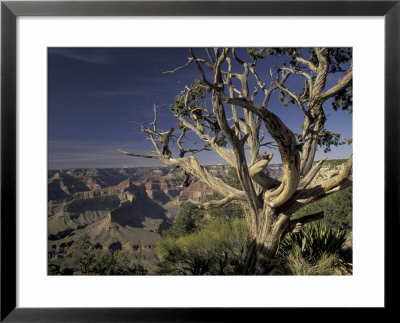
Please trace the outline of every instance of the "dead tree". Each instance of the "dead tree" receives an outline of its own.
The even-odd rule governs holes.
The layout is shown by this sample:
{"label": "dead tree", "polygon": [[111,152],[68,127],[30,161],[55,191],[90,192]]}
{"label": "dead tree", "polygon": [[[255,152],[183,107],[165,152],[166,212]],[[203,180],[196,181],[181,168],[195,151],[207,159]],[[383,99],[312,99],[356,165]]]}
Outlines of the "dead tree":
{"label": "dead tree", "polygon": [[[157,159],[167,166],[178,167],[184,170],[186,174],[198,179],[223,196],[222,200],[208,201],[204,203],[196,203],[197,207],[205,209],[221,207],[233,202],[242,203],[249,230],[248,252],[246,263],[246,274],[263,274],[274,257],[283,238],[288,232],[299,231],[304,223],[322,218],[324,212],[308,215],[292,221],[291,216],[298,210],[306,205],[352,185],[352,155],[348,160],[342,172],[318,186],[310,187],[310,184],[322,166],[325,159],[315,163],[314,159],[326,118],[323,105],[329,98],[347,95],[352,85],[352,65],[343,72],[343,77],[332,87],[326,89],[326,79],[331,70],[339,66],[340,60],[331,58],[333,49],[316,48],[311,51],[310,58],[306,59],[295,49],[290,49],[291,65],[285,64],[275,71],[269,70],[269,87],[256,70],[257,61],[268,49],[253,50],[253,60],[248,62],[238,56],[233,48],[211,50],[206,49],[207,59],[199,59],[190,49],[190,57],[185,65],[168,72],[175,72],[186,67],[190,64],[196,64],[201,79],[191,86],[187,86],[170,107],[172,112],[179,121],[182,132],[192,131],[205,143],[205,147],[214,151],[236,170],[242,189],[236,189],[209,173],[197,160],[194,155],[196,149],[184,150],[179,139],[180,156],[175,158],[169,153],[165,153],[171,136],[163,136],[156,128],[158,108],[154,107],[155,118],[151,127],[142,129],[147,133],[155,148],[154,153],[144,154],[125,152],[126,155]],[[279,91],[284,98],[296,104],[304,113],[303,131],[297,142],[295,135],[278,116],[267,108],[273,91]],[[274,154],[259,152],[262,145],[262,125],[270,135],[278,148],[283,169],[283,178],[279,181],[269,176],[265,171]],[[294,76],[304,78],[303,94],[296,93],[286,86],[287,80]],[[249,90],[250,76],[256,81],[257,87],[251,94]],[[233,60],[241,67],[241,72],[232,72]],[[211,95],[211,107],[207,108],[204,100],[207,95]],[[259,93],[263,95],[262,99],[254,99]],[[227,117],[228,106],[232,117]],[[192,152],[191,156],[184,156],[188,152]],[[250,158],[246,159],[246,149]],[[336,53],[342,54],[339,49]]]}

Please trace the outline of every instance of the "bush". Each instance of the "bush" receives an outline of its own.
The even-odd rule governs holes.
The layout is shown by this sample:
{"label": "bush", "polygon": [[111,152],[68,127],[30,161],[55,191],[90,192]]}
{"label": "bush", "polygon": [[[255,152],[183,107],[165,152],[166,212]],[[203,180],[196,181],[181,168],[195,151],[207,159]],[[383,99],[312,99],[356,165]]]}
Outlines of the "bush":
{"label": "bush", "polygon": [[179,213],[175,219],[173,226],[169,229],[162,232],[163,238],[168,237],[177,238],[194,232],[202,226],[203,222],[204,212],[199,210],[191,204],[187,202],[183,204]]}
{"label": "bush", "polygon": [[[232,203],[221,208],[216,208],[205,211],[199,209],[188,202],[185,202],[182,206],[180,211],[174,222],[173,226],[169,229],[162,232],[163,238],[169,237],[176,238],[190,234],[204,228],[209,224],[209,220],[205,219],[215,219],[219,217],[232,218],[239,218],[243,217],[243,209],[239,204]],[[236,168],[230,167],[227,174],[224,178],[224,181],[233,187],[241,189],[241,186],[237,177]],[[211,194],[206,196],[206,200],[219,200],[224,197],[216,192]]]}
{"label": "bush", "polygon": [[[235,218],[242,218],[244,217],[244,213],[242,208],[239,204],[235,203],[231,203],[221,208],[214,208],[207,211],[208,215],[213,219],[218,218],[216,217]],[[223,198],[222,196],[215,192],[212,194],[207,196],[206,199],[209,200],[219,200]]]}
{"label": "bush", "polygon": [[181,275],[233,275],[241,273],[244,265],[246,250],[247,225],[244,219],[234,219],[216,218],[205,228],[188,235],[175,238],[171,236],[161,239],[156,246],[156,253],[160,260],[158,274]]}
{"label": "bush", "polygon": [[223,180],[229,185],[237,189],[241,190],[243,189],[241,184],[237,175],[237,170],[233,167],[229,167],[227,174],[224,176]]}
{"label": "bush", "polygon": [[112,252],[99,248],[95,248],[90,241],[90,238],[86,233],[80,237],[76,243],[72,245],[68,252],[72,256],[74,264],[73,269],[74,275],[143,275],[147,274],[147,270],[142,267],[141,265],[131,264],[129,260],[122,251],[118,250]]}

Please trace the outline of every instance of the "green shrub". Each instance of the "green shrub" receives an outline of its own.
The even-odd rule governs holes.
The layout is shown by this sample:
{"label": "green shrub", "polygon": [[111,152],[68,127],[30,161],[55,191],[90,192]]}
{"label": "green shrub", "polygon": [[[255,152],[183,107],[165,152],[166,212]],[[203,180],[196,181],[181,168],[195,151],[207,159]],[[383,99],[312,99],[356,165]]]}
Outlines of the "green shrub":
{"label": "green shrub", "polygon": [[[176,238],[190,234],[191,234],[206,227],[209,223],[209,219],[215,219],[219,217],[232,218],[239,218],[243,217],[243,210],[241,206],[235,203],[232,203],[221,208],[215,208],[205,211],[199,209],[188,202],[187,202],[182,205],[179,213],[175,219],[173,226],[167,230],[164,230],[162,234],[163,238],[169,237]],[[233,187],[241,190],[241,186],[234,167],[230,167],[227,174],[224,178],[224,181]],[[206,201],[213,200],[220,200],[224,197],[216,192],[214,192],[206,196]]]}
{"label": "green shrub", "polygon": [[191,204],[187,202],[183,204],[179,213],[176,217],[173,226],[167,230],[162,233],[163,238],[169,237],[176,238],[190,234],[194,232],[201,227],[204,223],[204,211],[199,210]]}
{"label": "green shrub", "polygon": [[122,251],[118,250],[112,252],[99,248],[95,248],[90,241],[90,237],[86,234],[80,237],[76,243],[71,246],[69,253],[72,257],[74,262],[73,271],[75,275],[143,275],[147,274],[147,270],[140,265],[132,264]]}
{"label": "green shrub", "polygon": [[[207,214],[213,219],[218,218],[216,217],[235,218],[242,218],[244,217],[244,213],[242,208],[239,204],[235,203],[231,203],[223,207],[218,208],[214,208],[207,211]],[[212,194],[207,196],[205,200],[221,200],[223,197],[219,194],[215,192]]]}
{"label": "green shrub", "polygon": [[237,189],[241,190],[243,189],[241,184],[237,175],[237,170],[233,167],[229,167],[227,174],[224,176],[223,180],[229,185]]}
{"label": "green shrub", "polygon": [[241,273],[244,264],[246,249],[247,226],[245,220],[236,218],[235,219],[215,218],[207,227],[188,235],[176,238],[169,236],[162,239],[156,244],[156,253],[160,260],[158,274],[181,275],[233,275]]}

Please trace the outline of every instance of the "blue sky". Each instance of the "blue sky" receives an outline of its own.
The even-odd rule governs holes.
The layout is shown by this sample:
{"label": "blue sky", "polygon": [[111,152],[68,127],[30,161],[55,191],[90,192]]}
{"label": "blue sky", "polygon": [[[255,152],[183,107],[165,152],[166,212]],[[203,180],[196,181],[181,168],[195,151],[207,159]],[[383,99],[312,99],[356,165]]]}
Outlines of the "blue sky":
{"label": "blue sky", "polygon": [[[132,167],[161,165],[159,161],[126,156],[116,151],[119,149],[141,153],[149,152],[153,149],[151,144],[140,130],[140,123],[151,122],[153,118],[153,104],[164,105],[159,111],[158,128],[166,131],[177,123],[167,107],[173,102],[176,95],[183,89],[185,84],[191,84],[199,75],[197,68],[193,65],[172,74],[164,74],[160,72],[173,69],[186,63],[189,53],[188,48],[48,48],[48,153],[49,169],[100,167]],[[326,129],[340,133],[347,138],[352,138],[352,117],[346,112],[333,110],[331,103],[327,102],[324,107],[327,116]],[[269,109],[280,116],[283,121],[295,132],[300,132],[300,126],[303,121],[303,115],[299,107],[292,105],[284,107],[278,102],[277,93],[271,99]],[[326,154],[320,149],[317,154],[317,160],[327,155],[329,159],[348,158],[352,147],[345,145],[338,147],[334,147],[330,153]],[[224,163],[214,152],[205,152],[198,155],[198,159],[205,164]],[[278,67],[280,62],[269,56],[260,62],[266,78],[270,67]],[[299,89],[302,83],[295,76],[286,83],[292,88]],[[341,77],[340,73],[328,76],[327,86],[331,86]],[[279,163],[279,152],[272,150],[275,156],[272,162]],[[244,58],[248,57],[244,48],[237,52]],[[194,51],[199,56],[203,56],[205,51],[199,48]],[[196,140],[197,147],[202,147],[200,140]],[[250,82],[250,89],[254,88]]]}

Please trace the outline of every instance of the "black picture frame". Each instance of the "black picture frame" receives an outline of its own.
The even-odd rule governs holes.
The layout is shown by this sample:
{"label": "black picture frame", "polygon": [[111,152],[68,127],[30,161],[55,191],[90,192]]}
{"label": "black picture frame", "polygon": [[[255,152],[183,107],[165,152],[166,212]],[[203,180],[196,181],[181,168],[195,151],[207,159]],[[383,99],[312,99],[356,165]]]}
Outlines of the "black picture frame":
{"label": "black picture frame", "polygon": [[[1,322],[171,322],[215,322],[252,321],[250,317],[265,316],[267,311],[284,314],[286,319],[292,313],[286,308],[264,309],[256,308],[80,308],[17,308],[16,269],[16,168],[17,161],[16,150],[16,39],[17,35],[16,20],[18,16],[384,16],[385,22],[385,189],[385,308],[375,309],[374,314],[382,319],[382,311],[388,312],[396,306],[395,296],[391,296],[391,292],[399,286],[399,274],[394,272],[396,267],[389,255],[399,255],[396,240],[399,236],[399,180],[399,163],[400,149],[399,145],[400,75],[400,1],[384,1],[379,1],[85,1],[41,1],[1,1],[1,242]],[[326,312],[336,309],[326,308]],[[244,314],[249,319],[243,319]]]}

